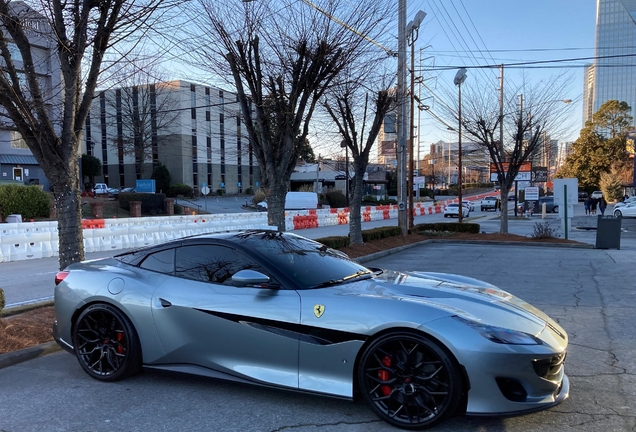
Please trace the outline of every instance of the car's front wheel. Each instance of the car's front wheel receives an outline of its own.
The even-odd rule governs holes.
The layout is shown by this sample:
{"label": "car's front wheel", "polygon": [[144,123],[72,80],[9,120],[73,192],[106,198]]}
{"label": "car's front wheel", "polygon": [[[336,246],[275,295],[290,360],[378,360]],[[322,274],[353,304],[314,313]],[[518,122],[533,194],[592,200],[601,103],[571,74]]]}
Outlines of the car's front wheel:
{"label": "car's front wheel", "polygon": [[104,304],[96,304],[89,307],[80,314],[74,326],[73,337],[74,350],[81,366],[91,377],[101,381],[116,381],[122,379],[139,371],[142,364],[141,348],[139,338],[131,322],[121,311],[110,305]]}
{"label": "car's front wheel", "polygon": [[553,213],[558,213],[558,206],[555,206],[553,209]]}
{"label": "car's front wheel", "polygon": [[614,215],[616,217],[622,217],[622,212],[619,210],[615,210]]}
{"label": "car's front wheel", "polygon": [[461,398],[463,385],[458,365],[448,352],[436,342],[421,334],[406,332],[397,332],[384,335],[369,345],[364,351],[360,359],[357,372],[359,385],[362,396],[376,414],[384,421],[399,428],[413,430],[427,428],[436,424],[455,411]]}

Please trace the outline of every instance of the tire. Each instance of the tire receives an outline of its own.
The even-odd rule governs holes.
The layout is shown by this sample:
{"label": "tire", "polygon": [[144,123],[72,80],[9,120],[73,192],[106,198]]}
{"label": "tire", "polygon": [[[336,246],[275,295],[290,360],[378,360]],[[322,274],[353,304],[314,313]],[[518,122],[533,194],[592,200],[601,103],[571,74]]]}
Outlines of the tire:
{"label": "tire", "polygon": [[552,213],[553,211],[553,213],[557,213],[559,212],[558,207],[559,206],[554,206],[553,209]]}
{"label": "tire", "polygon": [[107,382],[118,381],[138,372],[142,365],[141,347],[138,335],[129,319],[119,310],[111,305],[103,304],[94,304],[82,312],[75,323],[73,331],[73,343],[76,356],[81,366],[88,375],[97,380]]}
{"label": "tire", "polygon": [[482,212],[485,211],[484,207],[481,207],[481,210]]}
{"label": "tire", "polygon": [[444,218],[447,218],[449,216],[446,214],[444,214]]}
{"label": "tire", "polygon": [[622,212],[619,210],[615,210],[614,213],[614,217],[622,217]]}
{"label": "tire", "polygon": [[462,396],[463,385],[459,367],[454,359],[441,345],[422,334],[407,332],[396,332],[384,335],[371,343],[364,351],[360,358],[357,370],[358,385],[362,396],[377,416],[384,421],[399,428],[410,430],[419,430],[433,426],[455,412]]}

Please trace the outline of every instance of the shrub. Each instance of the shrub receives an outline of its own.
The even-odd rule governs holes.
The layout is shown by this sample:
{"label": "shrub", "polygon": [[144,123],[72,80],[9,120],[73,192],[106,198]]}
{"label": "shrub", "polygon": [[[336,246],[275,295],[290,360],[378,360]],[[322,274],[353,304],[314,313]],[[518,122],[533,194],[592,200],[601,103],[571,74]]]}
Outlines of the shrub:
{"label": "shrub", "polygon": [[313,185],[305,184],[303,185],[301,185],[298,189],[299,192],[314,192],[314,187]]}
{"label": "shrub", "polygon": [[184,214],[184,207],[178,204],[175,204],[174,207],[174,214],[176,215],[180,215]]}
{"label": "shrub", "polygon": [[51,200],[50,195],[45,192],[35,185],[31,186],[9,184],[0,186],[0,210],[2,213],[0,220],[4,220],[8,214],[20,214],[23,219],[42,218],[47,218],[50,214]]}
{"label": "shrub", "polygon": [[365,242],[373,240],[380,239],[388,237],[397,236],[402,234],[401,228],[397,226],[390,226],[386,227],[379,227],[367,230],[363,230],[362,233],[363,241]]}
{"label": "shrub", "polygon": [[333,249],[339,249],[350,245],[350,241],[349,237],[345,236],[333,236],[317,239],[315,240],[318,242],[324,244],[324,245]]}
{"label": "shrub", "polygon": [[346,198],[342,191],[334,190],[335,191],[330,191],[325,194],[327,200],[331,208],[341,208],[346,206]]}
{"label": "shrub", "polygon": [[438,231],[443,232],[445,231],[452,232],[471,233],[476,234],[480,232],[480,224],[470,223],[442,222],[436,223],[428,223],[418,224],[413,227],[411,231],[420,233],[424,231]]}
{"label": "shrub", "polygon": [[151,178],[155,180],[156,191],[159,192],[164,193],[168,192],[170,188],[171,178],[170,174],[167,168],[161,162],[157,162],[157,166],[153,170]]}
{"label": "shrub", "polygon": [[256,192],[253,197],[253,203],[256,205],[262,202],[266,199],[266,195],[264,191],[263,190],[259,188]]}
{"label": "shrub", "polygon": [[194,191],[192,187],[188,185],[184,184],[176,184],[171,186],[168,190],[167,197],[173,197],[182,196],[185,198],[194,198]]}
{"label": "shrub", "polygon": [[250,187],[251,188],[247,188],[245,193],[248,195],[252,195],[254,192],[252,188]]}
{"label": "shrub", "polygon": [[217,189],[216,194],[217,192],[217,195],[221,196],[225,194],[223,193],[225,193],[223,189]]}
{"label": "shrub", "polygon": [[[164,213],[163,207],[166,195],[161,193],[157,194],[147,193],[119,193],[118,199],[120,208],[130,211],[130,201],[141,201],[141,212],[147,214],[160,214]],[[175,212],[177,207],[175,204]]]}
{"label": "shrub", "polygon": [[535,223],[531,237],[537,239],[555,238],[558,237],[557,229],[551,228],[547,222],[542,223]]}
{"label": "shrub", "polygon": [[365,195],[362,197],[362,201],[365,202],[369,202],[373,203],[378,201],[377,200],[375,196],[371,195]]}
{"label": "shrub", "polygon": [[2,310],[4,309],[5,305],[5,299],[4,292],[2,288],[0,288],[0,317],[2,314]]}

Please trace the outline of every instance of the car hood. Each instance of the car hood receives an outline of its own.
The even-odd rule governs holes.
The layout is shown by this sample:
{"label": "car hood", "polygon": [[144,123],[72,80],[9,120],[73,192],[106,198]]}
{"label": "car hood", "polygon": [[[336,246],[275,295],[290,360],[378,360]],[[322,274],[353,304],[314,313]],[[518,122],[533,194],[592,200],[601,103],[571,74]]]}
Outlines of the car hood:
{"label": "car hood", "polygon": [[380,276],[355,283],[342,285],[342,289],[350,292],[346,294],[413,302],[441,311],[443,316],[457,315],[486,324],[536,334],[540,333],[548,323],[558,327],[556,323],[544,313],[528,303],[511,294],[488,283],[475,279],[453,274],[422,272],[407,272],[385,271]]}

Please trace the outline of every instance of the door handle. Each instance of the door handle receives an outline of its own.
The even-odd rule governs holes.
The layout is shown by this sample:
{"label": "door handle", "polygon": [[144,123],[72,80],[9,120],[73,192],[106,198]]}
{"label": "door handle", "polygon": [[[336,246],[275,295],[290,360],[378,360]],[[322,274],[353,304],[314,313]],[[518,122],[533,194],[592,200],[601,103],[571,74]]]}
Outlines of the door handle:
{"label": "door handle", "polygon": [[159,298],[160,303],[162,307],[167,308],[173,305],[172,304],[172,303],[162,298]]}

